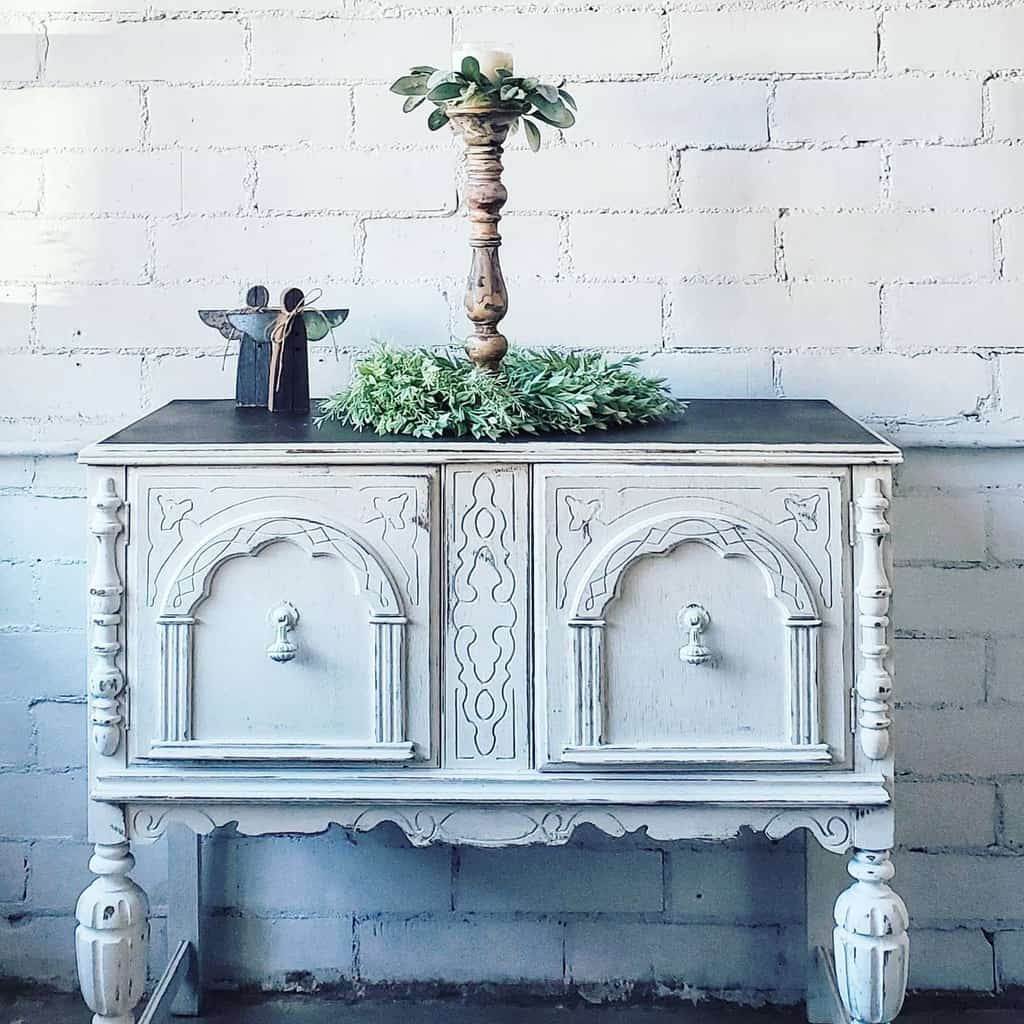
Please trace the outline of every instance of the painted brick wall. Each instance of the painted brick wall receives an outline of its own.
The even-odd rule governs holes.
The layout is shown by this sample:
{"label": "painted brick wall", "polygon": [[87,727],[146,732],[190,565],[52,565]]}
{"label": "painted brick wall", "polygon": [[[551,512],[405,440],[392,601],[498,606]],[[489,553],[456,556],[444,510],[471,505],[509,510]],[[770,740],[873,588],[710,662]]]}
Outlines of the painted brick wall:
{"label": "painted brick wall", "polygon": [[[0,974],[72,985],[71,908],[86,879],[83,802],[84,505],[79,472],[61,452],[169,398],[229,395],[218,338],[196,322],[195,308],[234,302],[250,281],[320,287],[353,309],[339,361],[325,348],[314,362],[314,389],[323,394],[346,378],[352,353],[379,336],[400,344],[443,344],[462,331],[461,296],[467,251],[458,209],[458,152],[447,134],[427,135],[420,116],[404,117],[385,83],[409,63],[444,61],[453,36],[509,39],[523,69],[568,77],[583,109],[579,128],[535,157],[516,147],[509,155],[505,261],[514,305],[506,323],[514,343],[565,343],[639,352],[684,395],[826,395],[909,444],[1005,444],[1024,440],[1024,6],[776,3],[562,4],[377,3],[372,0],[0,0],[0,347],[7,381],[0,424],[0,732]],[[798,841],[689,848],[584,835],[563,851],[412,851],[392,832],[351,840],[333,832],[321,838],[213,841],[207,881],[217,981],[295,987],[318,981],[508,981],[554,990],[573,984],[598,997],[653,983],[788,1001],[799,995],[802,850]],[[898,483],[901,835],[897,880],[915,915],[915,986],[989,991],[1024,983],[1024,778],[1019,738],[1024,727],[1024,455],[995,450],[913,451]],[[142,851],[138,875],[163,913],[162,846]]]}

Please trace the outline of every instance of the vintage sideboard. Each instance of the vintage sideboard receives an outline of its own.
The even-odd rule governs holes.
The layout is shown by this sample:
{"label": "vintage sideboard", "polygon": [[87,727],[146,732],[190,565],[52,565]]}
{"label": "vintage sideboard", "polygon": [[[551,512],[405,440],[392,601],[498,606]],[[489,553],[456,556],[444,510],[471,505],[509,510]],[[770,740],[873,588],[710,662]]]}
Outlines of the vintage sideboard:
{"label": "vintage sideboard", "polygon": [[[85,451],[91,510],[89,729],[90,831],[95,879],[78,902],[77,954],[83,991],[98,1024],[131,1024],[146,980],[147,898],[132,878],[130,846],[187,826],[186,840],[231,822],[244,834],[320,831],[333,822],[355,831],[394,821],[414,844],[563,844],[583,822],[615,837],[643,829],[654,839],[727,839],[746,826],[775,839],[801,828],[808,833],[808,1016],[811,1021],[889,1022],[899,1014],[905,989],[908,947],[906,907],[892,889],[893,807],[890,496],[898,448],[823,401],[701,400],[676,423],[583,436],[490,442],[383,438],[213,401],[175,401]],[[197,901],[169,912],[171,962],[142,1020],[165,1020],[176,989],[180,1008],[195,1008],[199,974]],[[848,853],[852,884],[835,881],[836,855]]]}

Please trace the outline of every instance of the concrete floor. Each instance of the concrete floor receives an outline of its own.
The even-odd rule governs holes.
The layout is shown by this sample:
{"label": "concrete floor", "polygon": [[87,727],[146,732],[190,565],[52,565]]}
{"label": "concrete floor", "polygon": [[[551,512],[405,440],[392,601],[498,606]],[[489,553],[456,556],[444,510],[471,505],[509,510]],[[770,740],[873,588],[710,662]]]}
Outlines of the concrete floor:
{"label": "concrete floor", "polygon": [[[192,1024],[438,1024],[585,1024],[798,1024],[804,1017],[797,1011],[696,1008],[574,1007],[479,1005],[434,1001],[389,1003],[377,1002],[351,1003],[299,996],[253,999],[217,995],[211,1001],[210,1011],[201,1018],[191,1018]],[[88,1024],[91,1016],[76,996],[0,993],[0,1024]],[[899,1019],[899,1024],[1023,1024],[1024,1009],[937,1009],[925,1004],[916,1008],[911,1005]]]}

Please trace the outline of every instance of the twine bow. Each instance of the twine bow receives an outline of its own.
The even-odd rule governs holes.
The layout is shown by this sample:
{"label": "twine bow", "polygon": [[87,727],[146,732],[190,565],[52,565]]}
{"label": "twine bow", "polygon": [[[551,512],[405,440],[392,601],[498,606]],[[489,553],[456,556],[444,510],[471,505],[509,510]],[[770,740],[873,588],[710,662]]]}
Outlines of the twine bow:
{"label": "twine bow", "polygon": [[282,308],[279,312],[270,332],[271,354],[269,376],[268,410],[273,412],[275,405],[275,395],[280,388],[283,371],[283,354],[284,344],[290,334],[295,319],[308,311],[324,316],[319,310],[311,308],[311,303],[319,300],[323,293],[322,289],[316,288],[311,296],[306,296],[291,310]]}

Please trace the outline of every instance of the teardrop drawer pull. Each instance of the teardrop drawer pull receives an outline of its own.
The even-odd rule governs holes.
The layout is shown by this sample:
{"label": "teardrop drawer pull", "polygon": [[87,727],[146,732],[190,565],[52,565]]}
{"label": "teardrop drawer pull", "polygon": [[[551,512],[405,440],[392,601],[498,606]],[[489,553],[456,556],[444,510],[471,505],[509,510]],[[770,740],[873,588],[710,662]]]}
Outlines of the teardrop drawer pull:
{"label": "teardrop drawer pull", "polygon": [[703,606],[696,604],[689,604],[680,611],[678,617],[678,623],[688,634],[687,642],[679,649],[679,656],[682,661],[695,666],[705,665],[712,661],[713,656],[711,651],[702,641],[702,634],[710,625],[710,615]]}
{"label": "teardrop drawer pull", "polygon": [[298,646],[290,637],[291,632],[299,621],[300,615],[296,608],[289,602],[285,601],[271,610],[268,615],[268,619],[275,627],[276,632],[274,641],[267,649],[267,654],[270,659],[279,663],[289,662],[295,658],[298,651]]}

